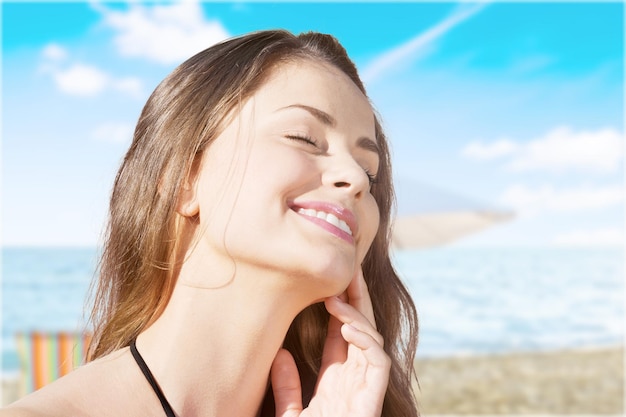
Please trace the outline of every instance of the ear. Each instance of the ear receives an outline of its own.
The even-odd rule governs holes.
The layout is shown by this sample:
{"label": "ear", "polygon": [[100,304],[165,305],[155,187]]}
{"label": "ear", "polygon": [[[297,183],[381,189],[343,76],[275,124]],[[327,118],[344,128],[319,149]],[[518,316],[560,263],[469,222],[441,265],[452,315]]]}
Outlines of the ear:
{"label": "ear", "polygon": [[197,197],[197,183],[199,175],[199,167],[201,164],[201,158],[197,157],[192,164],[191,169],[181,188],[176,207],[176,211],[183,217],[194,217],[198,215],[199,211],[199,203]]}
{"label": "ear", "polygon": [[199,205],[195,196],[195,192],[194,187],[189,187],[186,183],[179,197],[177,205],[176,210],[181,216],[188,217],[195,217],[199,212]]}

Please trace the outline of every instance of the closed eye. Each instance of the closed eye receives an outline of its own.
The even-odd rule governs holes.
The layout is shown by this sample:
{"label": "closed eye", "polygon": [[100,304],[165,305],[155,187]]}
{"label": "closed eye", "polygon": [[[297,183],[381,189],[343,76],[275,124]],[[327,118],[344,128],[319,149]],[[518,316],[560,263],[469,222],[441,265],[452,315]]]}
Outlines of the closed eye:
{"label": "closed eye", "polygon": [[[284,136],[290,140],[302,142],[308,145],[310,145],[320,150],[319,144],[311,137],[307,135],[295,134],[289,134]],[[370,187],[376,183],[377,179],[376,175],[371,173],[367,168],[364,168],[364,171],[368,178],[369,183]]]}
{"label": "closed eye", "polygon": [[368,169],[364,169],[365,172],[368,178],[370,186],[371,186],[377,182],[377,178],[376,175],[371,173]]}
{"label": "closed eye", "polygon": [[319,148],[318,143],[312,138],[308,136],[304,135],[295,135],[291,134],[284,136],[287,138],[296,141],[304,142],[305,143],[313,146],[317,148]]}

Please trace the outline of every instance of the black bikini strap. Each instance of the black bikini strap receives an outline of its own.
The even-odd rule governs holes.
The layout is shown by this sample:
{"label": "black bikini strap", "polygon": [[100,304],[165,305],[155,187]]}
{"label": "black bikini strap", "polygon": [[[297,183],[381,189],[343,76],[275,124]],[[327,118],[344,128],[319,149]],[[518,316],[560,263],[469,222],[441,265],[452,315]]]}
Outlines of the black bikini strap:
{"label": "black bikini strap", "polygon": [[136,347],[136,341],[134,338],[130,343],[130,350],[137,364],[156,394],[161,403],[167,417],[176,417],[173,410],[171,406],[165,397],[163,393],[150,370],[142,357],[138,351]]}

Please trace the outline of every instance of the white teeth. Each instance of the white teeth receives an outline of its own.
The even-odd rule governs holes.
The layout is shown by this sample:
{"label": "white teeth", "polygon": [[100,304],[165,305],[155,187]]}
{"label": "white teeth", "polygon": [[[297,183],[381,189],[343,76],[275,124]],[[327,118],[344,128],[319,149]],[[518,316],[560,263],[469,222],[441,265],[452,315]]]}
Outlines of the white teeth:
{"label": "white teeth", "polygon": [[308,209],[300,208],[296,211],[299,213],[311,217],[315,217],[324,220],[329,223],[342,230],[352,236],[352,232],[350,228],[345,221],[341,220],[333,214],[323,212],[312,209]]}
{"label": "white teeth", "polygon": [[332,214],[328,214],[326,218],[326,221],[331,224],[337,227],[339,227],[339,220],[336,216]]}
{"label": "white teeth", "polygon": [[339,228],[345,232],[352,236],[352,232],[350,228],[345,221],[341,220],[339,220]]}

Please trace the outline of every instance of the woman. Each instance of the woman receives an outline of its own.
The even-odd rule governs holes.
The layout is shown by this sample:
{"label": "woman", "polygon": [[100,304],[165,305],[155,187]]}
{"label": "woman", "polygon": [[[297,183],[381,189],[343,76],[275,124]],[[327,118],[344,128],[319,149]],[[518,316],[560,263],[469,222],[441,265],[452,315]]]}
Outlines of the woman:
{"label": "woman", "polygon": [[417,416],[411,387],[417,331],[415,307],[392,267],[388,253],[390,214],[393,198],[387,143],[352,62],[334,37],[312,33],[296,36],[283,31],[264,31],[229,40],[203,51],[182,64],[155,89],[140,117],[132,144],[117,175],[111,199],[110,217],[93,310],[94,336],[87,365],[13,405],[6,415],[17,416],[311,416]]}

